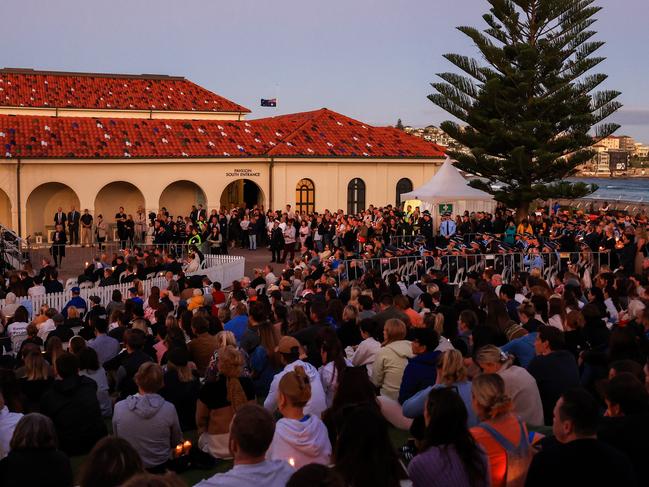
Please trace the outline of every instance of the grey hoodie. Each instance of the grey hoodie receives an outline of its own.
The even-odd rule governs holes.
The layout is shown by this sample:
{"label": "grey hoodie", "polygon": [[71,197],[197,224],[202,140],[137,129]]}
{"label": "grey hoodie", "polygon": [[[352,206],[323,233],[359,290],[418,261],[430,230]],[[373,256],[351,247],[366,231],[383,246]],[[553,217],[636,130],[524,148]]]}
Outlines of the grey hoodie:
{"label": "grey hoodie", "polygon": [[282,418],[277,423],[272,442],[267,453],[267,459],[288,461],[293,458],[293,468],[298,469],[307,464],[314,463],[329,465],[332,449],[325,424],[318,418],[313,416],[306,416],[301,420]]}
{"label": "grey hoodie", "polygon": [[145,468],[155,467],[163,464],[170,459],[172,450],[176,445],[182,441],[182,434],[174,405],[166,401],[158,394],[130,395],[124,400],[116,402],[112,421],[114,434],[125,439],[137,450],[141,457]]}

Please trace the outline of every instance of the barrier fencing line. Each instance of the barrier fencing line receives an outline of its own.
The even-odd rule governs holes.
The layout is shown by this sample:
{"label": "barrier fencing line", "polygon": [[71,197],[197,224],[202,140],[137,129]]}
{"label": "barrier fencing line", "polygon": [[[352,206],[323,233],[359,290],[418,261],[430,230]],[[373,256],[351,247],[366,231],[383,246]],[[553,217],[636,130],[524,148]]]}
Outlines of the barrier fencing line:
{"label": "barrier fencing line", "polygon": [[572,252],[570,253],[541,253],[538,260],[530,259],[528,255],[520,253],[506,254],[489,254],[446,256],[439,257],[415,255],[368,259],[354,259],[342,261],[337,270],[338,281],[357,279],[369,270],[375,270],[386,281],[390,274],[396,274],[407,284],[414,282],[432,270],[444,272],[449,284],[458,286],[466,282],[470,273],[475,272],[481,274],[487,268],[491,268],[503,277],[503,282],[511,282],[517,273],[527,271],[535,267],[540,269],[543,279],[551,284],[554,277],[563,268],[572,270],[584,278],[591,278],[598,273],[602,265],[612,265],[614,258],[609,252],[596,252],[590,253]]}

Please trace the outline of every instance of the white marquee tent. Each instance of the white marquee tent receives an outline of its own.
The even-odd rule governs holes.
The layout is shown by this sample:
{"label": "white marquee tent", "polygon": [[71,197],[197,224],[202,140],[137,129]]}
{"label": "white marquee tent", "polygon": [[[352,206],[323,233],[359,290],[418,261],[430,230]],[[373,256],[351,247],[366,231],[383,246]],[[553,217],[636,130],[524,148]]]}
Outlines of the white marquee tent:
{"label": "white marquee tent", "polygon": [[496,203],[491,195],[481,190],[469,186],[467,181],[454,166],[451,159],[447,157],[444,163],[434,176],[422,186],[410,192],[401,195],[401,201],[413,207],[419,206],[421,211],[429,210],[435,223],[435,227],[439,227],[440,213],[449,212],[453,215],[462,214],[466,211],[472,212],[483,211],[494,211]]}

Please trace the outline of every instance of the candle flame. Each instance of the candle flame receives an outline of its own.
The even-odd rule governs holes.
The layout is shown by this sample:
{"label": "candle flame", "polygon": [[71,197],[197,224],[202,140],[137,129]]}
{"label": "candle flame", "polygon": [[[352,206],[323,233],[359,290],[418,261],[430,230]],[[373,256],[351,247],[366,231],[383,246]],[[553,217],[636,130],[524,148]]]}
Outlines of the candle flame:
{"label": "candle flame", "polygon": [[288,463],[292,466],[290,467],[295,467],[295,462],[294,457],[293,459],[292,457],[288,459]]}

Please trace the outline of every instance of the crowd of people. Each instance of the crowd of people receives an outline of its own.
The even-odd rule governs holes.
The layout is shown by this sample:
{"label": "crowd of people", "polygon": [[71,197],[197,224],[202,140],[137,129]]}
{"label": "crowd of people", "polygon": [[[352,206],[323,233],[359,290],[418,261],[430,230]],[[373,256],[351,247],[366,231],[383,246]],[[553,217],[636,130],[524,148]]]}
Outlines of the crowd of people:
{"label": "crowd of people", "polygon": [[[602,213],[589,223],[602,241],[612,230],[616,265],[602,264],[588,282],[567,262],[548,280],[537,265],[505,282],[495,268],[468,273],[466,282],[456,288],[448,283],[445,271],[432,268],[415,279],[394,273],[384,278],[376,268],[362,267],[354,275],[334,276],[337,262],[367,252],[390,252],[371,219],[386,210],[376,208],[356,217],[328,214],[315,216],[316,226],[288,210],[272,221],[272,227],[298,236],[292,246],[274,254],[275,260],[225,289],[201,275],[185,277],[181,263],[165,248],[127,250],[99,272],[94,264],[83,274],[90,279],[121,265],[133,284],[126,297],[117,290],[106,304],[94,295],[86,302],[75,288],[69,303],[61,309],[30,310],[14,295],[2,308],[3,351],[0,361],[0,485],[87,486],[145,485],[149,474],[170,486],[182,481],[167,472],[213,467],[221,460],[233,460],[232,468],[199,482],[199,486],[441,486],[642,485],[649,477],[646,437],[649,431],[649,282],[643,254],[643,215],[627,219]],[[3,284],[9,289],[24,288],[23,297],[42,283],[26,269]],[[150,272],[166,271],[166,283],[144,296],[140,280]],[[353,237],[319,232],[320,226],[339,221],[352,228]],[[529,245],[547,245],[537,229],[513,235]],[[433,236],[421,252],[449,251]],[[75,479],[70,456],[87,455]],[[631,263],[618,242],[630,241],[635,249]],[[55,266],[48,266],[48,281],[56,281]],[[551,221],[565,218],[553,209]],[[570,219],[556,225],[575,226]]]}

